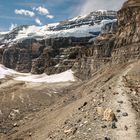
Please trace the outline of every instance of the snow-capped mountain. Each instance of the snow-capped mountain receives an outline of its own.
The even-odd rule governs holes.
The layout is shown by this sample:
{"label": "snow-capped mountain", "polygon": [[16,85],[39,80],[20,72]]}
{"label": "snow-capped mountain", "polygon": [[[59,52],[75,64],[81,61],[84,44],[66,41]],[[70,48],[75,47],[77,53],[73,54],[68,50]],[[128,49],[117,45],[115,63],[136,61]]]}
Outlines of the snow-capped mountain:
{"label": "snow-capped mountain", "polygon": [[57,23],[50,24],[43,26],[33,26],[35,25],[30,26],[24,25],[26,26],[21,26],[17,27],[11,31],[6,33],[0,33],[0,47],[2,47],[5,45],[3,44],[15,43],[21,40],[32,38],[37,39],[35,40],[40,40],[48,38],[70,37],[74,37],[78,38],[83,37],[96,37],[101,31],[103,26],[107,24],[108,23],[116,22],[116,11],[112,11],[98,10],[100,11],[95,11],[90,13],[90,14],[84,16],[80,16]]}
{"label": "snow-capped mountain", "polygon": [[95,11],[90,13],[90,14],[82,16],[78,16],[71,19],[66,20],[62,22],[59,22],[61,23],[52,30],[58,30],[56,31],[70,29],[77,27],[83,26],[86,25],[91,26],[98,25],[102,23],[103,23],[104,20],[114,20],[116,17],[116,11],[110,11],[102,10],[98,10],[100,11]]}

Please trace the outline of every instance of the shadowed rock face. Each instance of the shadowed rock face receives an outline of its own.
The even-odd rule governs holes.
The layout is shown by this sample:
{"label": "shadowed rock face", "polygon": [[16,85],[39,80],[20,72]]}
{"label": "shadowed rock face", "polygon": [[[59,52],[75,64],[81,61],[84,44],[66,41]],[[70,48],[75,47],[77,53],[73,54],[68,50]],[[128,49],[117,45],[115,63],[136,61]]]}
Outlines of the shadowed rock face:
{"label": "shadowed rock face", "polygon": [[16,69],[17,71],[24,72],[31,72],[35,74],[40,74],[44,72],[48,74],[60,73],[71,68],[76,60],[79,56],[80,48],[84,47],[85,45],[90,44],[88,41],[91,37],[78,38],[70,37],[68,38],[52,38],[40,41],[38,41],[35,39],[28,39],[22,40],[16,44],[11,45],[4,49],[0,49],[1,51],[0,53],[2,64],[9,68]]}
{"label": "shadowed rock face", "polygon": [[5,66],[9,68],[16,69],[17,71],[24,72],[30,72],[32,63],[32,59],[33,59],[40,56],[40,55],[43,51],[43,47],[44,47],[42,42],[37,42],[36,40],[32,39],[33,40],[28,40],[26,39],[19,43],[11,45],[8,48],[4,49],[3,50],[1,54],[2,56],[2,62]]}

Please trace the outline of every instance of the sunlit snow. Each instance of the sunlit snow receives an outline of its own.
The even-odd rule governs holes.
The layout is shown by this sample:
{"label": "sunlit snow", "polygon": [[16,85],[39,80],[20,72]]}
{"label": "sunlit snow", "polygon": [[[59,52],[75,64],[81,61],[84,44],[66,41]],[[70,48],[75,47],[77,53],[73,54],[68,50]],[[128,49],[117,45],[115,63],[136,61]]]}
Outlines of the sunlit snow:
{"label": "sunlit snow", "polygon": [[72,70],[70,70],[63,72],[63,73],[51,75],[49,76],[45,74],[37,75],[24,76],[20,76],[13,79],[21,81],[34,82],[45,82],[49,83],[64,82],[71,81],[75,81],[75,80]]}
{"label": "sunlit snow", "polygon": [[49,30],[49,27],[57,26],[58,24],[59,23],[54,24],[50,24],[47,26],[37,27],[39,26],[30,26],[27,28],[23,28],[23,30],[19,31],[17,37],[16,35],[15,41],[23,38],[38,38],[36,37],[48,38],[65,37],[85,37],[92,36],[91,32],[100,32],[102,27],[106,24],[115,21],[110,19],[111,20],[102,20],[100,24],[97,24],[97,23],[93,26],[85,25],[78,27],[74,27],[76,28],[62,30],[56,31]]}
{"label": "sunlit snow", "polygon": [[22,81],[29,82],[33,82],[42,83],[40,82],[52,83],[63,82],[72,81],[74,82],[75,80],[75,76],[74,78],[73,72],[72,70],[68,70],[64,72],[58,74],[50,75],[46,75],[45,73],[40,75],[34,75],[30,73],[20,73],[8,68],[7,68],[0,64],[0,79],[2,79],[6,77],[7,76],[12,76],[10,77],[14,79],[12,80]]}

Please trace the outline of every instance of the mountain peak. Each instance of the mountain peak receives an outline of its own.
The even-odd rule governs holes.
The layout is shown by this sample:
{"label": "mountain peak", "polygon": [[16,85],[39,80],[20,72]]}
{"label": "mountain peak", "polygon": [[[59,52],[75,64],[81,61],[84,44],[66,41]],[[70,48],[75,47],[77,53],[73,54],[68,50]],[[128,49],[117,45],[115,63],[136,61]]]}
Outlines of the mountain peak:
{"label": "mountain peak", "polygon": [[41,40],[44,38],[48,38],[67,37],[96,37],[101,31],[103,26],[108,23],[116,22],[116,16],[117,12],[115,11],[100,10],[98,11],[94,11],[86,15],[82,16],[74,17],[75,18],[65,20],[59,23],[54,23],[43,26],[39,26],[31,25],[33,26],[24,25],[14,28],[14,29],[5,35],[4,35],[0,38],[1,42],[5,43],[10,43],[15,42],[22,39],[35,38],[33,39]]}

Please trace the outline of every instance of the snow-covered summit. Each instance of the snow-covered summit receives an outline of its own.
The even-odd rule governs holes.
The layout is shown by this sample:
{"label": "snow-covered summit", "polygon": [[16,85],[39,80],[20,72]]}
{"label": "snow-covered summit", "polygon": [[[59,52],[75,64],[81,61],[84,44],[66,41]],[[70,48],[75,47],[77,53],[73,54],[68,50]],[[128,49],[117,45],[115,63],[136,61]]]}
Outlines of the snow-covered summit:
{"label": "snow-covered summit", "polygon": [[60,22],[61,23],[57,26],[56,27],[54,30],[70,29],[71,28],[78,27],[84,25],[94,26],[96,24],[101,24],[99,23],[103,21],[101,20],[111,20],[116,19],[116,15],[117,15],[116,11],[115,11],[99,10],[98,11],[94,11],[89,14],[81,16],[73,17],[75,18],[70,19]]}
{"label": "snow-covered summit", "polygon": [[36,26],[34,25],[30,26],[24,25],[26,26],[20,26],[15,28],[11,31],[7,33],[0,33],[0,46],[1,46],[6,43],[7,44],[14,42],[16,42],[22,39],[26,39],[33,38],[39,40],[45,39],[48,38],[68,37],[78,37],[76,38],[83,37],[95,37],[100,33],[103,26],[108,23],[115,22],[116,20],[116,11],[112,11],[100,10],[98,11],[94,11],[87,15],[75,17],[71,19],[66,20],[59,23],[54,23],[43,26]]}

